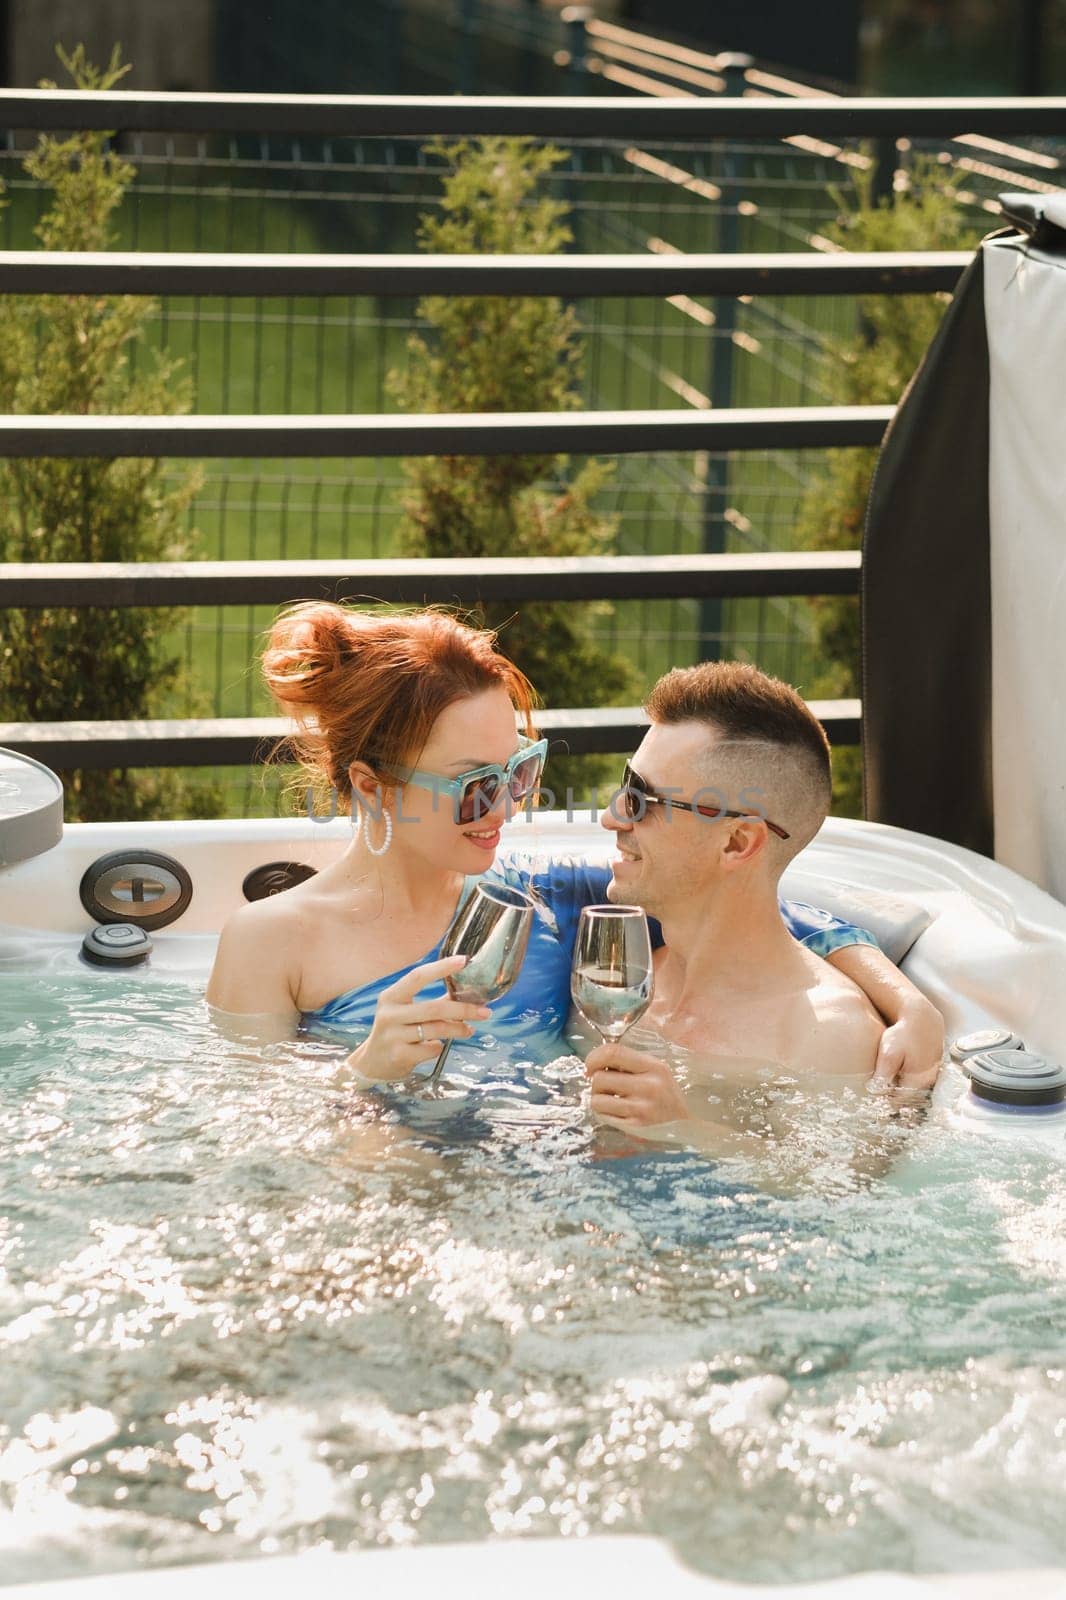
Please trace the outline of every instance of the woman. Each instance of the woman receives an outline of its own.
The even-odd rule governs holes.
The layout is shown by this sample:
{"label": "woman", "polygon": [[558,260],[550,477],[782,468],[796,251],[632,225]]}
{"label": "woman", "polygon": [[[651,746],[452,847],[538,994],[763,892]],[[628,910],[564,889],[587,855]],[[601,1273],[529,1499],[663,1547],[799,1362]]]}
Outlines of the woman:
{"label": "woman", "polygon": [[[298,722],[297,753],[350,809],[354,836],[341,859],[291,891],[241,907],[224,927],[207,992],[209,1004],[232,1015],[269,1014],[288,1032],[304,1025],[346,1033],[367,1032],[348,1060],[361,1079],[394,1082],[435,1056],[446,1039],[466,1040],[491,1016],[494,1034],[561,1030],[568,1010],[571,955],[580,908],[604,901],[608,869],[563,860],[534,867],[515,861],[493,868],[502,822],[537,786],[546,750],[532,726],[533,690],[521,672],[496,649],[494,637],[441,612],[367,614],[323,601],[294,605],[276,620],[262,663],[266,681],[280,708]],[[527,956],[516,984],[492,1009],[449,999],[442,979],[461,968],[464,957],[438,958],[439,945],[459,905],[482,874],[494,870],[532,891],[538,906]],[[782,911],[797,937],[811,936],[820,955],[845,945],[875,943],[862,931],[786,904]],[[897,987],[907,982],[881,956]]]}

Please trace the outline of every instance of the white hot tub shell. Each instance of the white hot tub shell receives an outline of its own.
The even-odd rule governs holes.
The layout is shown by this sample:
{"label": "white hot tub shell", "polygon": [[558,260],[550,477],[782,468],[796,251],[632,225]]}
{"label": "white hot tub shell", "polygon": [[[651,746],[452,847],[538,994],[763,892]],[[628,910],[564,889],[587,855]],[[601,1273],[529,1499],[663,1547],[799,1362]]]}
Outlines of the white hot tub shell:
{"label": "white hot tub shell", "polygon": [[[1066,1056],[1066,907],[1002,865],[933,838],[880,825],[831,818],[783,879],[782,892],[869,927],[942,1011],[949,1037],[997,1025],[1019,1034],[1030,1047],[1060,1061]],[[14,1586],[10,1595],[63,1600],[160,1600],[194,1585],[202,1597],[281,1594],[310,1581],[323,1598],[381,1584],[392,1593],[431,1592],[436,1596],[525,1595],[605,1589],[616,1594],[658,1592],[665,1596],[829,1596],[860,1600],[956,1593],[971,1600],[1014,1593],[1022,1582],[1034,1600],[1064,1592],[1066,1578],[1060,1570],[915,1576],[870,1572],[816,1584],[768,1588],[715,1580],[686,1571],[666,1546],[646,1538],[594,1538],[583,1540],[508,1541],[332,1556],[318,1553]],[[70,825],[53,849],[0,870],[0,968],[81,969],[80,941],[93,924],[78,895],[82,876],[98,858],[118,850],[147,851],[176,858],[188,871],[194,888],[188,907],[172,925],[152,932],[151,972],[197,985],[206,979],[221,924],[243,900],[242,883],[252,869],[274,862],[295,862],[320,870],[343,851],[349,837],[347,820],[297,819]],[[547,812],[533,823],[520,818],[507,826],[503,849],[606,861],[612,840],[592,819]],[[942,1073],[936,1101],[947,1110],[967,1089],[959,1069],[949,1067]]]}

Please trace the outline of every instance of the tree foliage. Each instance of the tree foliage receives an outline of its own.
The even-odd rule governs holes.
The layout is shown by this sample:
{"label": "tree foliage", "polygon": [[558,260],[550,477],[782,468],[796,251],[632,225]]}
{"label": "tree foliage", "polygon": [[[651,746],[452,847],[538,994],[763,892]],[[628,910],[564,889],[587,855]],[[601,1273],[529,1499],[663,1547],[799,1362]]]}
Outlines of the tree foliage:
{"label": "tree foliage", "polygon": [[[146,327],[158,304],[142,296],[18,296],[0,301],[0,412],[32,414],[180,414],[191,407],[191,388],[174,363],[143,350]],[[182,686],[182,663],[165,645],[182,613],[170,608],[54,608],[4,612],[0,624],[0,707],[6,719],[36,721],[152,717],[173,709]],[[4,561],[107,562],[182,559],[191,552],[183,518],[198,483],[195,471],[168,487],[160,460],[143,458],[64,460],[29,458],[0,462],[0,547]],[[47,250],[101,251],[115,245],[112,221],[136,174],[133,166],[110,148],[107,133],[82,132],[66,138],[42,137],[23,164],[26,174],[51,195],[34,231]],[[62,772],[69,820],[136,819],[213,805],[210,791],[188,792],[185,780],[147,771]],[[108,90],[126,74],[117,46],[106,68],[95,68],[80,47],[58,54],[76,89]]]}
{"label": "tree foliage", "polygon": [[[485,458],[448,456],[408,461],[402,538],[409,553],[435,557],[590,555],[609,553],[615,546],[617,521],[596,511],[596,497],[612,473],[612,466],[592,459],[574,471],[566,456],[506,455]],[[409,338],[407,370],[390,376],[390,391],[407,410],[425,413],[563,411],[580,407],[582,335],[575,311],[557,298],[425,297],[417,309],[429,332]],[[515,138],[433,143],[427,149],[446,162],[440,211],[422,216],[418,235],[423,248],[439,253],[546,254],[560,252],[571,239],[565,203],[542,191],[563,152]],[[525,605],[519,613],[498,604],[480,607],[473,620],[501,631],[501,647],[527,673],[549,706],[623,704],[638,692],[630,665],[595,642],[591,623],[610,613],[610,606],[566,604]],[[615,764],[600,758],[553,758],[546,778],[557,793],[604,780]]]}

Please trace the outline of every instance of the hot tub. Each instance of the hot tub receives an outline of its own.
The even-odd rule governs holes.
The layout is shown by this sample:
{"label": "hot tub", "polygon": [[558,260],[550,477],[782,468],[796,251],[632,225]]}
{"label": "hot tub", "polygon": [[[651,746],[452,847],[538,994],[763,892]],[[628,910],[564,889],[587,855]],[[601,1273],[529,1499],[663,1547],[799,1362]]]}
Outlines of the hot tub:
{"label": "hot tub", "polygon": [[[0,1113],[6,1175],[0,1286],[0,1573],[16,1594],[161,1596],[192,1580],[206,1596],[312,1583],[323,1596],[367,1584],[469,1594],[655,1588],[664,1594],[823,1593],[1003,1592],[1060,1593],[1066,1550],[1060,1491],[1066,1468],[1061,1328],[1066,1324],[1066,1140],[989,1136],[959,1116],[966,1080],[946,1068],[929,1115],[868,1100],[875,1160],[832,1161],[835,1106],[822,1115],[803,1183],[783,1189],[748,1161],[611,1141],[585,1115],[576,1060],[480,1056],[479,1089],[432,1107],[414,1093],[356,1096],[336,1085],[338,1046],[313,1037],[271,1046],[218,1034],[200,998],[218,929],[254,869],[295,862],[318,868],[345,848],[345,822],[286,821],[69,826],[56,846],[0,872]],[[950,1036],[1003,1025],[1049,1056],[1066,1055],[1066,908],[995,863],[917,834],[831,819],[785,880],[785,892],[868,923],[944,1012]],[[79,954],[91,921],[78,889],[93,862],[124,853],[177,860],[192,889],[178,920],[153,930],[149,963],[108,971]],[[594,825],[553,816],[509,826],[508,845],[604,859],[611,841]],[[110,875],[111,892],[150,903],[166,875]]]}

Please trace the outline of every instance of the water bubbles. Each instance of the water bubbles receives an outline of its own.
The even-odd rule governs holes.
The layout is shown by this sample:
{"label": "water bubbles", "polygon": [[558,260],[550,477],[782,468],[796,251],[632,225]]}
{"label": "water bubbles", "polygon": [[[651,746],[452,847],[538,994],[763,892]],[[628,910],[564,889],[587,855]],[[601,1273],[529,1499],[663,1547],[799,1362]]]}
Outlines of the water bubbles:
{"label": "water bubbles", "polygon": [[[1066,1313],[1063,1172],[1003,1147],[970,1153],[932,1131],[889,1125],[875,1104],[866,1147],[848,1141],[855,1110],[798,1124],[793,1144],[761,1134],[759,1162],[647,1147],[589,1125],[572,1059],[492,1063],[490,1092],[476,1078],[452,1115],[429,1122],[415,1096],[347,1097],[330,1076],[338,1050],[317,1040],[257,1047],[219,1040],[196,997],[172,985],[65,989],[46,975],[30,1041],[23,1023],[26,984],[0,1000],[0,1129],[9,1163],[0,1291],[0,1540],[6,1577],[36,1577],[243,1553],[530,1535],[642,1532],[664,1536],[698,1569],[746,1581],[813,1579],[870,1567],[978,1565],[993,1536],[1018,1565],[1066,1558],[1066,1535],[1051,1500],[1066,1471],[1061,1330]],[[769,1080],[733,1109],[762,1127],[797,1085]]]}

